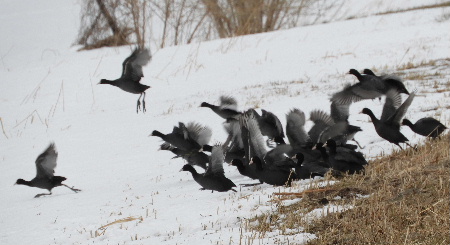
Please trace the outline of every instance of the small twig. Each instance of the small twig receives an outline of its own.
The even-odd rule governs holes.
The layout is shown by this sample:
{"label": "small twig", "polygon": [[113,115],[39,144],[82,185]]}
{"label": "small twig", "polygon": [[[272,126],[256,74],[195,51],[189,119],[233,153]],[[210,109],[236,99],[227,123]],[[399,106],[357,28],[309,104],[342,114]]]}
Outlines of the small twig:
{"label": "small twig", "polygon": [[130,217],[126,217],[128,218],[120,219],[115,221],[100,227],[100,228],[97,229],[100,230],[105,228],[109,226],[114,224],[128,222],[139,219],[140,218]]}
{"label": "small twig", "polygon": [[321,188],[319,189],[314,189],[306,190],[302,192],[297,193],[283,192],[273,193],[273,195],[282,196],[292,196],[301,197],[305,194],[307,193],[324,192],[330,190],[334,190],[330,188]]}
{"label": "small twig", "polygon": [[91,90],[92,94],[92,98],[93,102],[92,101],[91,109],[94,107],[95,103],[95,98],[93,86],[91,78],[90,80]]}
{"label": "small twig", "polygon": [[103,55],[102,55],[99,62],[98,63],[96,68],[93,74],[95,76],[101,63],[102,63]]}
{"label": "small twig", "polygon": [[64,92],[64,88],[63,84],[64,86],[64,81],[62,81],[61,87],[62,91],[62,95],[63,105],[63,112],[65,112],[65,99]]}
{"label": "small twig", "polygon": [[419,213],[420,215],[423,214],[423,213],[428,211],[438,204],[444,200],[442,199],[433,204],[429,207],[428,208],[423,210]]}
{"label": "small twig", "polygon": [[17,127],[29,118],[33,116],[34,113],[36,113],[36,115],[37,115],[39,119],[42,124],[45,124],[41,118],[38,112],[36,111],[38,110],[35,110],[33,111],[25,118],[14,126],[13,128],[16,128]]}
{"label": "small twig", "polygon": [[50,70],[49,68],[48,72],[35,88],[33,89],[31,93],[26,96],[25,97],[21,103],[21,105],[28,103],[29,100],[32,96],[33,98],[33,103],[35,99],[36,99],[38,91],[40,90],[40,86],[46,79],[50,74]]}
{"label": "small twig", "polygon": [[0,116],[0,121],[3,133],[8,140],[9,138],[6,133],[5,131],[3,122],[1,117]]}

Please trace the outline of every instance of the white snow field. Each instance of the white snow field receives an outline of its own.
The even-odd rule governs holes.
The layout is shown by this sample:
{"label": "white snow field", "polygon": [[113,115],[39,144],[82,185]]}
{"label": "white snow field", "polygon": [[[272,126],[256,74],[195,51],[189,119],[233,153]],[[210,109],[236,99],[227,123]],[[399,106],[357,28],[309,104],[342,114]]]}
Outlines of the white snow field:
{"label": "white snow field", "polygon": [[[381,15],[375,13],[441,3],[446,1],[360,1],[343,1],[342,9],[336,9],[335,18],[324,16],[324,23],[275,32],[170,47],[154,51],[152,60],[145,68],[142,83],[152,86],[147,92],[147,113],[136,113],[137,96],[108,85],[97,85],[101,78],[114,79],[121,75],[121,64],[133,47],[108,48],[79,52],[73,44],[78,32],[80,6],[78,1],[42,0],[0,0],[0,116],[1,120],[0,143],[0,211],[0,244],[288,244],[302,244],[315,235],[303,233],[300,226],[296,235],[284,236],[275,231],[260,238],[245,228],[248,219],[274,208],[269,201],[275,191],[300,191],[310,186],[310,181],[300,181],[291,188],[273,187],[266,184],[255,187],[238,187],[236,192],[225,193],[201,191],[188,172],[178,172],[184,163],[169,152],[159,151],[160,138],[147,136],[155,129],[167,134],[179,122],[195,121],[213,128],[212,143],[225,141],[226,135],[220,118],[207,108],[199,108],[201,102],[217,103],[220,95],[233,95],[239,102],[239,109],[263,108],[273,112],[285,123],[285,115],[293,106],[303,110],[307,116],[314,109],[329,110],[329,97],[348,83],[355,83],[357,78],[346,74],[350,68],[373,68],[379,73],[396,73],[405,79],[406,88],[418,93],[405,117],[415,121],[426,116],[435,117],[449,127],[450,37],[450,7],[431,8]],[[55,174],[67,177],[66,184],[83,190],[77,194],[64,187],[53,188],[53,195],[32,198],[45,190],[14,184],[19,177],[30,181],[36,174],[34,160],[51,142],[55,142],[59,155]],[[384,101],[368,100],[351,105],[350,122],[364,129],[355,136],[365,148],[361,150],[369,160],[396,147],[378,136],[368,116],[359,113],[363,107],[369,107],[379,117]],[[254,181],[240,175],[236,169],[225,164],[225,174],[238,185]],[[414,145],[424,138],[403,127],[402,131]],[[345,207],[327,207],[338,212]]]}

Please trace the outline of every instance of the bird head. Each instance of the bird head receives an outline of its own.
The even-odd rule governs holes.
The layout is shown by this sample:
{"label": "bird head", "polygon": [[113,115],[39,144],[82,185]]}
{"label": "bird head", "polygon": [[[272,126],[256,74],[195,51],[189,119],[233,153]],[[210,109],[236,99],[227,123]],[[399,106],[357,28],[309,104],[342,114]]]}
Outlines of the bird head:
{"label": "bird head", "polygon": [[18,179],[14,185],[20,184],[23,185],[27,182],[26,181],[22,179]]}
{"label": "bird head", "polygon": [[355,75],[356,77],[357,74],[361,74],[355,69],[350,69],[348,73],[349,74]]}
{"label": "bird head", "polygon": [[195,170],[191,165],[187,164],[183,166],[180,170],[180,172],[183,171],[195,171]]}
{"label": "bird head", "polygon": [[111,84],[111,81],[106,79],[101,79],[99,83],[97,84]]}
{"label": "bird head", "polygon": [[239,166],[243,165],[242,161],[239,159],[233,159],[230,163],[229,165],[234,166]]}
{"label": "bird head", "polygon": [[403,119],[402,124],[403,125],[408,125],[408,126],[412,125],[411,121],[410,121],[407,119]]}
{"label": "bird head", "polygon": [[369,115],[371,112],[371,110],[367,108],[365,108],[359,113],[361,114],[365,114]]}

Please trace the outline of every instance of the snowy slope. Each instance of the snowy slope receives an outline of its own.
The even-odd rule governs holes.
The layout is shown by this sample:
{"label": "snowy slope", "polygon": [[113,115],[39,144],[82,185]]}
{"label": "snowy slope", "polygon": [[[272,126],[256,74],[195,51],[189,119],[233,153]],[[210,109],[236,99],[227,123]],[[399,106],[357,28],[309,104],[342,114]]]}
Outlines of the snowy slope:
{"label": "snowy slope", "polygon": [[[183,162],[170,153],[157,150],[161,141],[157,138],[148,136],[153,129],[166,133],[180,121],[186,122],[194,120],[213,128],[212,143],[226,140],[221,119],[205,108],[199,108],[201,101],[215,103],[221,94],[232,95],[238,99],[240,109],[259,107],[275,112],[285,124],[284,114],[296,106],[307,114],[314,109],[329,110],[329,95],[357,79],[345,73],[350,69],[375,68],[383,72],[394,72],[398,67],[432,61],[429,66],[408,71],[434,75],[425,81],[406,80],[406,86],[411,91],[417,89],[418,93],[407,115],[413,121],[425,116],[434,116],[449,125],[449,89],[437,94],[449,83],[450,34],[448,30],[450,8],[439,8],[360,18],[275,32],[167,48],[156,51],[150,64],[144,68],[144,83],[153,87],[147,91],[147,114],[135,114],[137,96],[107,85],[96,85],[101,78],[114,79],[120,75],[122,62],[133,47],[109,48],[77,53],[77,47],[71,47],[78,30],[79,7],[76,1],[2,1],[0,10],[2,37],[0,41],[0,114],[4,130],[0,134],[0,158],[3,169],[0,174],[0,210],[0,244],[239,244],[240,240],[253,241],[252,234],[240,230],[249,218],[272,208],[270,203],[271,193],[281,189],[265,185],[252,188],[239,188],[237,193],[212,193],[200,190],[188,172],[179,172]],[[55,188],[52,196],[35,199],[31,197],[46,190],[13,185],[18,178],[31,179],[35,174],[34,160],[51,141],[55,142],[59,155],[56,174],[68,177],[67,184],[83,190],[76,194],[63,187]],[[355,137],[367,148],[362,150],[368,158],[392,151],[393,146],[377,136],[367,116],[358,114],[363,107],[371,107],[377,116],[381,114],[382,102],[364,101],[352,105],[350,121],[365,130]],[[391,9],[397,9],[398,5],[389,6],[382,1],[373,1],[374,8],[360,7],[365,15]],[[232,168],[225,165],[225,174],[237,184],[252,182]],[[274,244],[278,234],[269,234],[266,238],[255,239],[253,244]],[[443,1],[401,1],[404,8]],[[282,238],[300,243],[312,235],[302,234],[300,226],[298,236]],[[406,128],[401,131],[414,143],[421,139]],[[103,229],[98,228],[131,216],[131,221],[112,224]],[[307,188],[309,181],[301,181],[295,189]]]}

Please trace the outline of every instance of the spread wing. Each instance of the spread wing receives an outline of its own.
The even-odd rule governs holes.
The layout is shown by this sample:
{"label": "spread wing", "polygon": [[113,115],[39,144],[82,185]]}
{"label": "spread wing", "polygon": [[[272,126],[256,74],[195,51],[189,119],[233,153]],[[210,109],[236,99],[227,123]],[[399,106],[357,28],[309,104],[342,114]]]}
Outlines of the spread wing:
{"label": "spread wing", "polygon": [[314,126],[308,131],[308,135],[309,135],[313,143],[317,143],[320,137],[320,134],[327,128],[335,124],[334,123],[334,122],[330,115],[329,115],[325,112],[321,110],[315,110],[310,112],[310,120],[314,122]]}
{"label": "spread wing", "polygon": [[221,96],[220,99],[220,108],[223,109],[228,109],[237,111],[237,101],[234,97],[230,96]]}
{"label": "spread wing", "polygon": [[135,82],[139,82],[141,78],[143,75],[142,66],[146,65],[150,60],[152,58],[148,49],[142,49],[136,48],[129,57],[126,58],[122,64],[123,68],[122,74],[122,78],[126,78],[130,79]]}
{"label": "spread wing", "polygon": [[212,149],[210,158],[210,162],[205,174],[208,175],[212,174],[213,175],[224,175],[223,163],[224,161],[224,154],[222,148],[223,147],[219,145],[215,145]]}
{"label": "spread wing", "polygon": [[310,139],[304,128],[304,127],[306,120],[304,112],[296,108],[293,108],[286,116],[286,134],[291,144],[304,144],[309,141],[310,141]]}
{"label": "spread wing", "polygon": [[392,116],[387,119],[388,122],[392,124],[394,124],[400,126],[400,123],[402,119],[406,113],[407,110],[411,104],[415,96],[416,91],[415,91],[411,93],[410,94],[406,100],[401,104]]}
{"label": "spread wing", "polygon": [[345,85],[344,89],[340,91],[333,94],[330,100],[338,104],[351,104],[352,102],[356,102],[362,100],[361,96],[358,95],[353,92],[353,90],[357,90],[360,85],[359,83],[353,85],[347,84]]}
{"label": "spread wing", "polygon": [[[259,120],[264,120],[264,122],[268,124],[271,127],[276,130],[278,136],[283,137],[285,136],[284,133],[282,125],[280,121],[276,115],[271,112],[261,109],[262,113],[261,119]],[[264,132],[262,132],[263,134],[264,136]]]}
{"label": "spread wing", "polygon": [[35,162],[37,171],[36,177],[44,178],[45,177],[49,178],[54,176],[54,170],[57,164],[57,152],[56,152],[54,143],[51,143],[47,149],[41,154],[38,156]]}
{"label": "spread wing", "polygon": [[268,152],[265,146],[265,142],[257,121],[254,114],[252,108],[242,115],[240,119],[241,129],[244,145],[246,152],[247,160],[254,156],[257,156],[261,158]]}
{"label": "spread wing", "polygon": [[330,115],[335,122],[344,121],[348,120],[349,116],[349,112],[350,104],[352,103],[345,104],[341,104],[337,102],[333,101],[332,102],[330,106]]}
{"label": "spread wing", "polygon": [[200,146],[207,144],[209,144],[209,142],[212,136],[212,130],[208,127],[195,122],[189,122],[186,127],[190,138],[197,142]]}
{"label": "spread wing", "polygon": [[397,110],[400,106],[402,101],[401,100],[401,95],[394,89],[390,89],[386,94],[385,103],[383,107],[382,114],[379,121],[386,122],[390,119],[389,118],[393,117]]}

